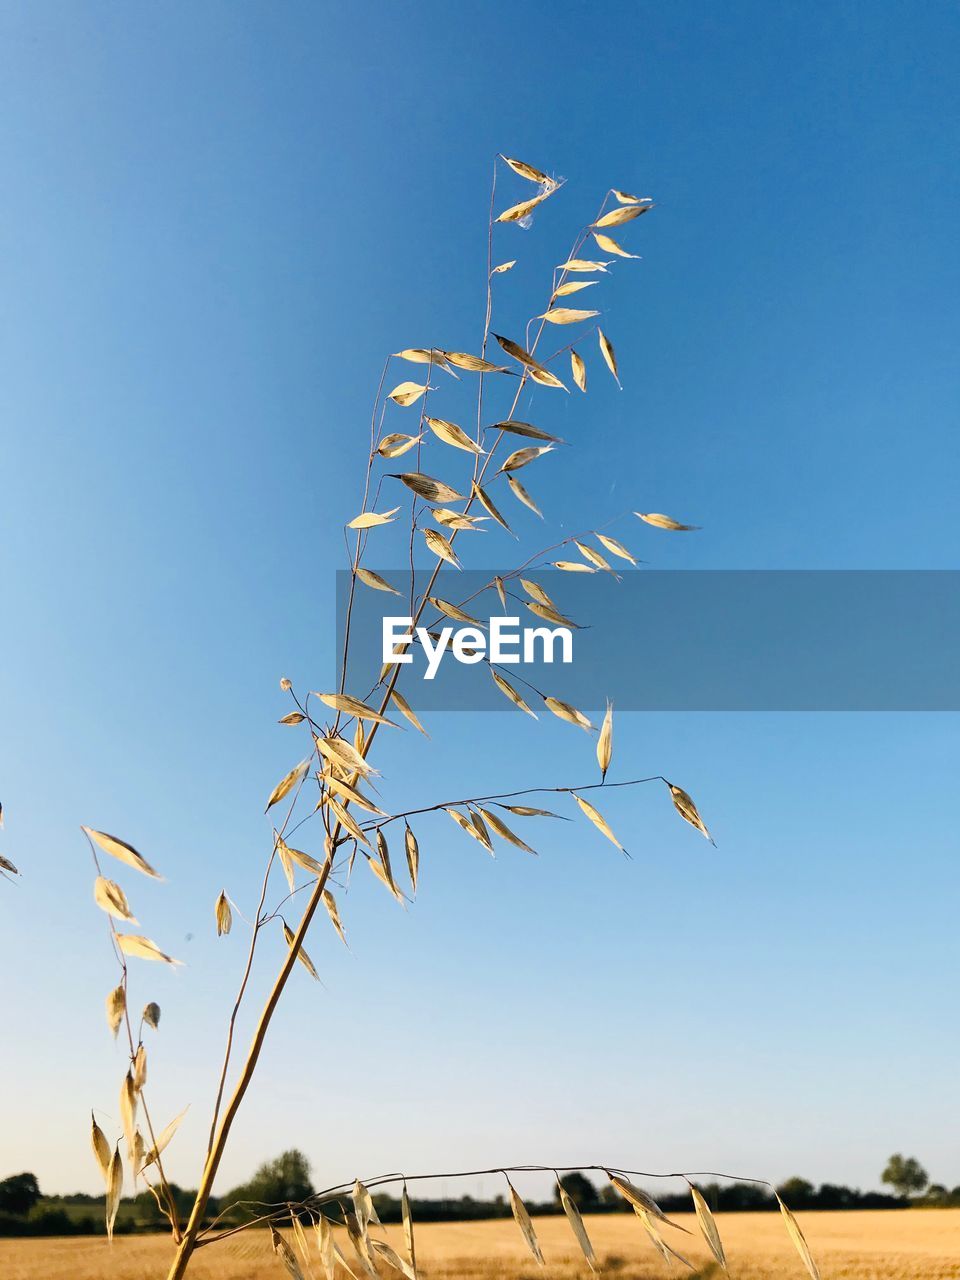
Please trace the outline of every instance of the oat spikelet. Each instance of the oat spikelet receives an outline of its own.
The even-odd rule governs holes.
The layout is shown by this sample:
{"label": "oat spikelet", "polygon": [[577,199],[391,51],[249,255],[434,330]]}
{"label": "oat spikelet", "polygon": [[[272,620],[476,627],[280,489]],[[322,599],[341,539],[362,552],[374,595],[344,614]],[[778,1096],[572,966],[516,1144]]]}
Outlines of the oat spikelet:
{"label": "oat spikelet", "polygon": [[[307,971],[316,981],[320,981],[318,972],[302,944],[297,954],[297,958]],[[295,936],[293,932],[285,922],[283,922],[283,930],[284,938],[288,947],[291,948],[295,940]]]}
{"label": "oat spikelet", "polygon": [[120,1156],[118,1144],[113,1154],[107,1178],[107,1188],[105,1202],[105,1217],[108,1240],[112,1242],[114,1226],[121,1197],[123,1185],[123,1164]]}
{"label": "oat spikelet", "polygon": [[705,1199],[697,1187],[690,1183],[690,1189],[696,1215],[703,1236],[715,1259],[723,1269],[727,1271],[727,1262],[724,1249],[715,1219]]}
{"label": "oat spikelet", "polygon": [[160,875],[133,847],[117,837],[108,834],[82,825],[81,830],[95,843],[107,853],[144,874],[153,878],[162,879]]}
{"label": "oat spikelet", "polygon": [[603,817],[593,805],[574,793],[573,797],[583,812],[596,827],[622,852],[626,854],[626,850],[619,841]]}
{"label": "oat spikelet", "polygon": [[176,1133],[189,1108],[187,1106],[173,1120],[166,1125],[157,1138],[156,1144],[150,1148],[144,1157],[141,1166],[141,1171],[156,1163]]}
{"label": "oat spikelet", "polygon": [[397,596],[401,596],[401,592],[390,584],[380,575],[370,570],[358,567],[356,570],[356,576],[362,582],[373,589],[393,594]]}
{"label": "oat spikelet", "polygon": [[578,1208],[565,1189],[561,1180],[557,1178],[557,1183],[562,1207],[575,1237],[591,1270],[597,1272],[599,1268],[593,1247],[588,1235]]}
{"label": "oat spikelet", "polygon": [[599,344],[602,356],[610,371],[619,386],[622,386],[619,377],[616,357],[613,345],[603,332],[604,331],[598,329],[598,334]]}
{"label": "oat spikelet", "polygon": [[429,738],[429,735],[414,711],[404,696],[398,690],[392,689],[390,696],[400,713],[420,732]]}
{"label": "oat spikelet", "polygon": [[442,419],[427,417],[426,421],[431,430],[438,439],[451,446],[476,455],[484,452],[476,442],[467,435],[457,424]]}
{"label": "oat spikelet", "polygon": [[672,517],[661,513],[648,513],[634,512],[636,516],[653,527],[673,531],[697,531],[700,527],[678,521]]}
{"label": "oat spikelet", "polygon": [[143,1023],[155,1030],[158,1029],[161,1013],[159,1005],[154,1002],[150,1002],[144,1008],[142,1015]]}
{"label": "oat spikelet", "polygon": [[305,1280],[303,1273],[295,1254],[273,1225],[270,1226],[272,1250],[280,1258],[290,1276],[295,1280]]}
{"label": "oat spikelet", "polygon": [[419,847],[415,836],[409,825],[405,823],[405,851],[408,870],[414,895],[417,891],[419,871]]}
{"label": "oat spikelet", "polygon": [[377,447],[377,452],[380,456],[390,459],[400,456],[411,449],[423,439],[422,433],[415,436],[399,433],[392,433],[383,437]]}
{"label": "oat spikelet", "polygon": [[570,355],[573,380],[581,392],[586,392],[586,368],[585,363],[582,358],[575,350],[571,349]]}
{"label": "oat spikelet", "polygon": [[554,697],[549,696],[544,698],[544,703],[551,712],[558,717],[580,727],[586,731],[591,731],[594,727],[587,717],[572,705]]}
{"label": "oat spikelet", "polygon": [[232,913],[230,905],[224,890],[221,890],[215,904],[215,918],[218,937],[229,934],[232,926]]}
{"label": "oat spikelet", "polygon": [[285,797],[308,773],[310,766],[310,759],[305,759],[288,772],[275,787],[271,793],[266,806],[265,812]]}
{"label": "oat spikelet", "polygon": [[173,966],[181,966],[182,962],[166,954],[150,939],[140,935],[122,934],[116,934],[116,940],[122,951],[126,954],[144,959],[163,962]]}
{"label": "oat spikelet", "polygon": [[406,1183],[404,1182],[401,1203],[404,1238],[411,1269],[416,1277],[416,1257],[414,1227],[410,1202]]}
{"label": "oat spikelet", "polygon": [[510,1193],[510,1200],[512,1212],[527,1245],[536,1261],[541,1265],[545,1265],[545,1261],[528,1211],[508,1178],[508,1185]]}
{"label": "oat spikelet", "polygon": [[789,1235],[799,1256],[812,1280],[820,1280],[820,1273],[817,1265],[811,1253],[802,1231],[794,1215],[777,1194],[777,1201]]}
{"label": "oat spikelet", "polygon": [[356,530],[364,530],[384,525],[393,522],[399,509],[398,507],[384,513],[370,512],[363,512],[349,521],[347,527]]}
{"label": "oat spikelet", "polygon": [[338,908],[335,898],[331,891],[324,889],[322,896],[323,902],[333,926],[344,945],[347,945],[347,943]]}
{"label": "oat spikelet", "polygon": [[111,1168],[112,1156],[111,1149],[105,1135],[96,1122],[93,1112],[91,1110],[91,1144],[94,1155],[104,1180],[108,1185]]}
{"label": "oat spikelet", "polygon": [[674,806],[683,819],[698,830],[716,847],[715,841],[703,821],[694,802],[687,792],[673,784],[668,782],[668,786]]}
{"label": "oat spikelet", "polygon": [[116,1037],[126,1010],[126,997],[123,985],[119,985],[108,994],[106,1001],[106,1018],[112,1034]]}
{"label": "oat spikelet", "polygon": [[429,388],[427,384],[422,384],[411,381],[404,381],[399,384],[388,394],[390,399],[402,407],[409,407],[422,397]]}
{"label": "oat spikelet", "polygon": [[608,698],[606,710],[597,743],[597,758],[601,773],[604,780],[612,759],[613,735],[613,703]]}
{"label": "oat spikelet", "polygon": [[317,697],[323,704],[341,713],[364,720],[397,728],[395,722],[389,720],[379,712],[358,698],[345,694],[314,692],[313,696]]}
{"label": "oat spikelet", "polygon": [[139,923],[133,915],[123,890],[117,883],[102,876],[98,876],[95,881],[94,888],[94,899],[97,905],[109,915],[115,918],[134,924]]}
{"label": "oat spikelet", "polygon": [[491,666],[490,673],[497,687],[520,709],[535,719],[539,719],[516,689]]}

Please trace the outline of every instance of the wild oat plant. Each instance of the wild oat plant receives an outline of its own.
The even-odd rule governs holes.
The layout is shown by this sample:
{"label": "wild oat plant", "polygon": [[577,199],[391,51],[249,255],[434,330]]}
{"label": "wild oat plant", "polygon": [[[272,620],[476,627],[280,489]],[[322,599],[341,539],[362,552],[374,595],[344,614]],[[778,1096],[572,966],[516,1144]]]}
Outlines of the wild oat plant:
{"label": "wild oat plant", "polygon": [[[96,865],[95,900],[107,915],[120,979],[105,1001],[110,1031],[125,1036],[130,1062],[120,1088],[123,1154],[92,1117],[92,1146],[106,1185],[106,1226],[111,1237],[125,1180],[143,1181],[170,1222],[174,1251],[167,1280],[182,1280],[196,1251],[253,1226],[268,1227],[278,1260],[291,1276],[379,1275],[377,1267],[417,1280],[417,1256],[405,1175],[329,1187],[301,1203],[247,1206],[249,1222],[232,1226],[226,1211],[208,1221],[208,1202],[235,1120],[249,1088],[275,1011],[296,964],[318,977],[304,943],[318,910],[343,940],[341,913],[330,885],[344,885],[363,862],[400,904],[417,892],[421,854],[411,819],[443,809],[464,834],[492,854],[495,839],[534,852],[514,827],[554,814],[539,806],[546,792],[570,801],[618,849],[620,842],[595,802],[606,786],[663,785],[681,818],[709,839],[709,832],[690,794],[664,777],[606,781],[613,757],[613,716],[610,702],[598,732],[582,711],[557,697],[518,687],[488,661],[494,685],[519,712],[534,716],[533,701],[563,723],[595,734],[596,774],[576,787],[533,787],[498,795],[464,796],[415,809],[385,808],[370,795],[376,739],[399,730],[395,715],[422,733],[421,719],[398,685],[407,666],[395,662],[361,676],[350,667],[351,624],[358,591],[408,595],[414,626],[434,627],[444,618],[483,629],[482,601],[453,601],[461,556],[481,528],[510,530],[512,503],[542,515],[525,479],[538,472],[540,460],[563,441],[515,415],[525,394],[575,394],[587,393],[587,352],[599,354],[598,376],[620,378],[615,345],[600,326],[601,311],[573,304],[596,300],[612,269],[637,257],[613,236],[654,210],[653,200],[612,188],[552,274],[544,299],[519,341],[493,331],[494,303],[517,260],[494,254],[495,241],[529,225],[537,208],[558,194],[562,183],[520,160],[499,156],[494,161],[487,235],[486,297],[479,354],[416,346],[387,357],[374,400],[361,509],[346,522],[351,578],[336,689],[300,695],[288,678],[280,681],[293,706],[279,723],[306,734],[307,754],[270,792],[266,811],[282,814],[270,840],[240,986],[229,1017],[205,1160],[189,1218],[181,1222],[162,1161],[184,1113],[158,1128],[148,1107],[146,1029],[158,1030],[160,1008],[147,1002],[138,1020],[131,1012],[129,960],[178,963],[140,932],[123,887],[103,874],[104,854],[151,878],[158,873],[126,840],[83,826]],[[488,613],[506,609],[507,598],[520,599],[536,618],[558,626],[577,625],[529,574],[535,561],[569,573],[614,572],[614,564],[636,566],[634,554],[612,534],[595,529],[563,540],[492,578],[484,592]],[[691,1174],[660,1174],[603,1167],[613,1187],[634,1210],[653,1246],[666,1261],[685,1261],[671,1242],[687,1229],[670,1220],[632,1177],[686,1177],[696,1217],[710,1253],[723,1270],[728,1264],[716,1223]],[[262,933],[281,928],[287,948],[247,1049],[235,1063],[235,1031]],[[390,1183],[401,1187],[405,1257],[380,1238],[370,1188]],[[401,526],[409,567],[392,582],[363,563],[371,552],[381,556],[388,526]],[[505,1176],[514,1218],[534,1259],[544,1261],[533,1223],[510,1178],[519,1168],[501,1168]],[[443,389],[462,395],[475,379],[475,414],[469,428],[443,417]],[[562,1208],[588,1266],[600,1265],[577,1207],[557,1179]],[[496,214],[498,177],[531,184],[534,192]],[[780,1203],[786,1227],[811,1278],[819,1273],[793,1215]],[[635,512],[652,529],[682,534],[696,527],[659,512]],[[233,928],[231,901],[224,889],[214,904],[214,925],[221,936]],[[431,566],[425,590],[417,591],[414,549],[423,543]],[[546,354],[547,337],[572,332],[578,336]],[[488,406],[497,394],[507,411],[491,424]],[[279,913],[306,902],[294,928]],[[394,383],[395,362],[412,366],[412,375]],[[396,863],[400,844],[407,868],[403,884]],[[293,846],[308,842],[312,831],[316,855]]]}

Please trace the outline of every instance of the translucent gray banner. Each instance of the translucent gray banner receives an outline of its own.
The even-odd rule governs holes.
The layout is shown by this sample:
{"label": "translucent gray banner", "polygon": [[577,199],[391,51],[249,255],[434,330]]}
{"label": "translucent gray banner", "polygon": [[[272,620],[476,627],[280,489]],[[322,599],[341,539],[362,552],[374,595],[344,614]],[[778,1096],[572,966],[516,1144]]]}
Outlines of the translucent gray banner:
{"label": "translucent gray banner", "polygon": [[[960,711],[960,571],[628,571],[617,581],[611,574],[529,569],[522,576],[542,591],[548,603],[531,613],[537,602],[515,576],[506,580],[506,608],[501,604],[491,572],[443,568],[430,594],[484,624],[479,633],[468,634],[469,624],[428,602],[418,622],[428,633],[410,645],[411,663],[403,669],[400,688],[419,707],[429,710],[502,710],[509,705],[491,677],[491,644],[499,642],[499,656],[521,655],[530,630],[554,631],[558,618],[570,620],[570,662],[562,662],[561,637],[533,636],[529,661],[496,661],[492,666],[532,704],[543,695],[558,697],[584,710],[600,708],[610,696],[621,710],[682,711]],[[377,681],[382,663],[385,618],[399,636],[410,613],[409,570],[377,569],[377,573],[403,593],[399,597],[358,582],[354,593],[348,691],[367,690]],[[346,571],[337,574],[337,647],[340,652],[351,577]],[[420,571],[415,591],[424,591],[430,574]],[[544,643],[553,645],[554,662],[544,661]],[[449,629],[439,658],[437,638]]]}

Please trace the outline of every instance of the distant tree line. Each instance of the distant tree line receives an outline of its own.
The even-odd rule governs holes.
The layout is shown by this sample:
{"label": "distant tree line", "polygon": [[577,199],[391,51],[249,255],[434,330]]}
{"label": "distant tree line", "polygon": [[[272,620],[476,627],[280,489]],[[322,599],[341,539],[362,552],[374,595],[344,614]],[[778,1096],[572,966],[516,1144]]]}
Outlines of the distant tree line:
{"label": "distant tree line", "polygon": [[[867,1192],[825,1182],[817,1186],[800,1177],[790,1178],[776,1190],[793,1210],[893,1209],[911,1207],[960,1207],[960,1185],[950,1189],[932,1182],[916,1158],[893,1154],[880,1176],[893,1193]],[[0,1181],[0,1236],[102,1234],[104,1197],[88,1195],[43,1196],[35,1175],[26,1171]],[[257,1206],[302,1202],[314,1193],[309,1162],[301,1152],[292,1149],[261,1165],[250,1180],[218,1200],[211,1200],[208,1213],[213,1218],[223,1206],[237,1206],[224,1221],[237,1223],[257,1215]],[[415,1220],[429,1222],[477,1220],[511,1216],[511,1209],[503,1194],[487,1200],[466,1195],[455,1198],[410,1198]],[[778,1207],[774,1195],[762,1185],[744,1182],[696,1184],[713,1210],[720,1212],[773,1211]],[[565,1190],[584,1213],[632,1212],[610,1185],[600,1188],[584,1173],[569,1173],[562,1180]],[[123,1201],[115,1230],[120,1234],[161,1229],[166,1224],[152,1195],[147,1190]],[[400,1222],[400,1200],[384,1193],[372,1196],[382,1222]],[[659,1193],[656,1198],[666,1212],[681,1212],[691,1207],[688,1193]],[[530,1211],[542,1215],[562,1212],[557,1194],[542,1204],[527,1200]],[[171,1189],[181,1214],[186,1215],[196,1194],[173,1185]]]}

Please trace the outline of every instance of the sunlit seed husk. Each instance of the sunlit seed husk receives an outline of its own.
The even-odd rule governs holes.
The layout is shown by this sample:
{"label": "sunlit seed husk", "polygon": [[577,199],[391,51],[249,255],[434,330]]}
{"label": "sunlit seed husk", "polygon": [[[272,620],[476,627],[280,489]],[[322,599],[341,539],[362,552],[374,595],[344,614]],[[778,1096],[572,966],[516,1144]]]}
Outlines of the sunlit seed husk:
{"label": "sunlit seed husk", "polygon": [[442,481],[422,473],[401,473],[394,477],[399,479],[410,489],[420,497],[431,502],[441,503],[462,500],[464,496]]}
{"label": "sunlit seed husk", "polygon": [[367,856],[366,862],[371,871],[389,891],[395,899],[403,905],[404,900],[403,895],[380,860],[373,856]]}
{"label": "sunlit seed husk", "polygon": [[414,1226],[411,1207],[406,1183],[404,1183],[401,1201],[403,1233],[406,1247],[411,1268],[416,1276],[416,1256]]}
{"label": "sunlit seed husk", "polygon": [[518,222],[524,219],[555,192],[556,186],[551,187],[532,198],[509,207],[499,214],[495,220],[499,223]]}
{"label": "sunlit seed husk", "polygon": [[93,1152],[102,1176],[106,1184],[109,1179],[112,1157],[112,1152],[105,1135],[96,1122],[93,1112],[91,1112],[91,1144]]}
{"label": "sunlit seed husk", "polygon": [[527,465],[547,453],[552,452],[552,445],[540,447],[531,446],[522,448],[511,453],[505,460],[500,469],[504,472],[509,472],[517,470]]}
{"label": "sunlit seed husk", "polygon": [[327,736],[315,738],[317,748],[324,757],[334,763],[354,772],[362,777],[372,776],[377,773],[357,751],[355,747],[341,738]]}
{"label": "sunlit seed husk", "polygon": [[324,779],[328,788],[365,810],[378,816],[388,816],[385,812],[361,793],[358,789],[343,781],[329,776]]}
{"label": "sunlit seed husk", "polygon": [[305,1232],[297,1214],[291,1209],[291,1228],[293,1235],[301,1256],[309,1268],[309,1250]]}
{"label": "sunlit seed husk", "polygon": [[268,800],[265,812],[285,797],[306,776],[310,766],[310,759],[302,761],[285,775],[272,791]]}
{"label": "sunlit seed husk", "polygon": [[134,1139],[136,1124],[137,1098],[132,1069],[128,1069],[121,1085],[119,1100],[119,1109],[128,1155],[132,1155],[134,1147]]}
{"label": "sunlit seed husk", "polygon": [[278,720],[278,724],[286,726],[294,726],[298,725],[304,721],[305,717],[302,713],[295,711],[289,713]]}
{"label": "sunlit seed husk", "polygon": [[429,550],[440,559],[459,569],[460,563],[450,542],[444,535],[431,528],[422,529],[424,539]]}
{"label": "sunlit seed husk", "polygon": [[594,566],[603,570],[613,572],[609,562],[598,552],[585,543],[574,539],[574,544],[587,561]]}
{"label": "sunlit seed husk", "polygon": [[513,475],[508,475],[507,479],[510,489],[519,500],[539,517],[543,518],[542,512],[518,478]]}
{"label": "sunlit seed husk", "polygon": [[390,696],[400,713],[417,729],[426,736],[430,736],[429,735],[405,697],[398,690],[392,689]]}
{"label": "sunlit seed husk", "polygon": [[413,363],[424,364],[444,364],[444,353],[438,349],[410,348],[394,353],[394,357]]}
{"label": "sunlit seed husk", "polygon": [[686,1228],[668,1218],[649,1194],[622,1176],[612,1175],[611,1183],[619,1194],[636,1209],[640,1210],[686,1234],[691,1234]]}
{"label": "sunlit seed husk", "polygon": [[142,1015],[143,1023],[153,1029],[158,1029],[161,1013],[159,1005],[154,1002],[150,1002],[144,1008]]}
{"label": "sunlit seed husk", "polygon": [[568,296],[596,285],[600,282],[594,280],[586,281],[569,281],[559,286],[555,291],[554,298]]}
{"label": "sunlit seed husk", "polygon": [[[305,949],[302,944],[297,954],[297,958],[313,979],[319,981],[319,974]],[[295,940],[295,934],[284,921],[283,924],[283,934],[288,948],[292,948]]]}
{"label": "sunlit seed husk", "polygon": [[288,847],[282,839],[275,832],[276,852],[290,891],[294,892],[296,880],[294,866]]}
{"label": "sunlit seed husk", "polygon": [[610,766],[612,760],[613,738],[613,703],[608,699],[605,713],[597,743],[597,758],[603,779]]}
{"label": "sunlit seed husk", "polygon": [[225,891],[221,891],[216,901],[215,908],[215,918],[218,937],[229,934],[232,926],[232,912]]}
{"label": "sunlit seed husk", "polygon": [[541,1265],[545,1265],[544,1257],[538,1242],[531,1218],[525,1206],[513,1186],[508,1179],[511,1207],[514,1217],[526,1243],[536,1261]]}
{"label": "sunlit seed husk", "polygon": [[593,805],[574,793],[573,798],[584,813],[595,826],[623,853],[627,852],[603,817]]}
{"label": "sunlit seed husk", "polygon": [[642,1224],[649,1238],[665,1262],[669,1265],[674,1260],[678,1261],[692,1271],[698,1270],[689,1260],[672,1248],[661,1235],[654,1225],[649,1212],[642,1208],[634,1205],[634,1212]]}
{"label": "sunlit seed husk", "polygon": [[506,609],[506,595],[504,582],[501,576],[495,576],[494,581],[494,585],[498,595],[502,608]]}
{"label": "sunlit seed husk", "polygon": [[323,1214],[319,1214],[314,1226],[318,1244],[318,1250],[325,1280],[335,1280],[335,1264],[334,1245],[332,1231],[330,1224]]}
{"label": "sunlit seed husk", "polygon": [[372,571],[358,567],[356,571],[357,578],[366,585],[374,589],[400,596],[401,592],[394,587],[380,575]]}
{"label": "sunlit seed husk", "polygon": [[820,1280],[820,1272],[797,1220],[777,1194],[778,1204],[789,1236],[803,1264],[812,1280]]}
{"label": "sunlit seed husk", "polygon": [[341,713],[392,727],[398,727],[394,722],[389,720],[379,712],[359,699],[345,694],[314,692],[313,696],[317,697],[325,705]]}
{"label": "sunlit seed husk", "polygon": [[599,1270],[594,1250],[584,1225],[578,1208],[558,1178],[558,1186],[561,1204],[571,1229],[590,1268],[595,1272]]}
{"label": "sunlit seed husk", "polygon": [[119,985],[108,994],[106,1001],[106,1016],[108,1025],[115,1038],[117,1035],[126,1010],[126,997],[123,985]]}
{"label": "sunlit seed husk", "polygon": [[509,419],[493,423],[489,429],[506,432],[551,443],[563,443],[562,439],[525,422]]}
{"label": "sunlit seed husk", "polygon": [[551,608],[555,608],[554,603],[544,589],[537,583],[531,580],[521,577],[519,581],[524,590],[530,598]]}
{"label": "sunlit seed husk", "polygon": [[698,1189],[690,1183],[690,1189],[696,1215],[703,1236],[715,1259],[723,1269],[727,1270],[727,1262],[724,1249],[715,1219],[706,1201]]}
{"label": "sunlit seed husk", "polygon": [[270,1223],[271,1243],[273,1251],[281,1260],[290,1276],[295,1280],[304,1280],[304,1276],[296,1257],[292,1250],[273,1225]]}
{"label": "sunlit seed husk", "polygon": [[384,437],[380,442],[377,448],[377,453],[384,458],[390,459],[401,456],[408,451],[416,446],[423,438],[422,433],[415,436],[401,433],[391,433]]}
{"label": "sunlit seed husk", "polygon": [[392,523],[400,507],[382,513],[372,512],[363,512],[349,522],[346,527],[357,530],[362,530]]}
{"label": "sunlit seed husk", "polygon": [[582,358],[575,350],[571,350],[570,354],[571,362],[572,376],[576,386],[583,392],[586,392],[586,368],[585,363]]}
{"label": "sunlit seed husk", "polygon": [[428,600],[437,610],[453,620],[465,623],[482,629],[486,628],[487,624],[467,613],[459,607],[440,597],[429,595]]}
{"label": "sunlit seed husk", "polygon": [[19,873],[17,866],[11,861],[3,855],[0,855],[0,869],[1,869],[11,874],[18,875]]}
{"label": "sunlit seed husk", "polygon": [[107,1188],[105,1200],[105,1217],[107,1237],[112,1241],[114,1227],[122,1193],[123,1185],[123,1166],[118,1144],[113,1154],[107,1179]]}
{"label": "sunlit seed husk", "polygon": [[316,879],[322,874],[324,869],[321,863],[311,856],[303,851],[285,845],[289,859]]}
{"label": "sunlit seed husk", "polygon": [[494,267],[491,272],[491,275],[500,274],[507,272],[513,268],[516,264],[517,260],[508,260]]}
{"label": "sunlit seed husk", "polygon": [[342,827],[347,831],[349,835],[359,843],[372,848],[364,832],[350,812],[333,796],[328,796],[328,807]]}
{"label": "sunlit seed husk", "polygon": [[614,188],[612,193],[621,204],[626,204],[653,203],[652,197],[638,197]]}
{"label": "sunlit seed husk", "polygon": [[484,489],[481,488],[476,482],[472,482],[472,489],[473,495],[481,504],[491,517],[505,529],[511,533],[510,527]]}
{"label": "sunlit seed husk", "polygon": [[599,315],[597,310],[581,310],[566,308],[552,308],[538,317],[538,318],[557,325],[563,325],[581,322]]}
{"label": "sunlit seed husk", "polygon": [[612,344],[603,331],[598,329],[598,337],[601,353],[611,373],[617,382],[618,386],[621,386],[618,372],[617,363],[614,349]]}
{"label": "sunlit seed husk", "polygon": [[125,954],[139,958],[167,963],[173,966],[180,966],[182,962],[173,958],[162,951],[154,942],[142,935],[118,934],[116,936],[118,945]]}
{"label": "sunlit seed husk", "polygon": [[592,573],[596,572],[596,568],[592,566],[573,561],[560,560],[553,563],[553,567],[565,572],[584,573]]}
{"label": "sunlit seed husk", "polygon": [[601,272],[606,273],[611,262],[597,261],[578,259],[570,259],[559,265],[558,269],[567,272],[573,272],[577,273],[588,272]]}
{"label": "sunlit seed husk", "polygon": [[355,1180],[352,1195],[355,1212],[362,1232],[366,1233],[371,1224],[380,1225],[380,1220],[377,1214],[369,1192],[362,1182]]}
{"label": "sunlit seed husk", "polygon": [[506,372],[505,368],[483,358],[461,352],[445,352],[445,356],[449,363],[459,368],[472,372],[493,373]]}
{"label": "sunlit seed husk", "polygon": [[434,435],[443,442],[461,450],[475,454],[479,454],[484,451],[456,424],[442,419],[427,417],[426,421]]}
{"label": "sunlit seed husk", "polygon": [[488,852],[493,852],[489,837],[485,837],[469,818],[451,807],[444,807],[444,811],[451,817],[460,828],[484,846]]}
{"label": "sunlit seed husk", "polygon": [[641,255],[634,254],[625,250],[612,238],[601,233],[593,232],[594,238],[598,245],[603,251],[610,252],[620,257],[628,259],[638,259]]}
{"label": "sunlit seed husk", "polygon": [[136,1093],[139,1095],[147,1082],[147,1058],[145,1046],[141,1043],[138,1047],[134,1057],[133,1068],[133,1085]]}
{"label": "sunlit seed husk", "polygon": [[162,879],[158,872],[131,846],[117,837],[82,825],[81,830],[95,843],[107,853],[144,874],[153,878]]}
{"label": "sunlit seed husk", "polygon": [[94,888],[94,899],[97,905],[109,915],[115,918],[134,924],[139,923],[132,913],[128,902],[122,889],[117,883],[102,876],[98,876],[95,881]]}
{"label": "sunlit seed husk", "polygon": [[419,875],[419,847],[415,836],[409,824],[405,824],[405,832],[404,839],[406,860],[413,893],[416,894]]}
{"label": "sunlit seed husk", "polygon": [[687,792],[671,783],[667,783],[673,803],[677,811],[683,819],[703,834],[705,838],[714,843],[713,838],[703,821],[694,802]]}
{"label": "sunlit seed husk", "polygon": [[409,407],[422,397],[429,388],[427,384],[422,384],[410,381],[404,381],[397,385],[389,394],[389,398],[402,407]]}
{"label": "sunlit seed husk", "polygon": [[495,834],[506,840],[510,843],[526,852],[536,856],[536,851],[515,834],[496,814],[487,809],[478,806],[478,812],[482,817],[487,827],[493,830]]}
{"label": "sunlit seed husk", "polygon": [[490,672],[493,679],[498,688],[520,709],[535,719],[539,719],[516,689],[501,675],[491,667]]}
{"label": "sunlit seed husk", "polygon": [[628,561],[632,564],[636,565],[637,561],[630,551],[621,543],[608,535],[597,533],[595,536],[608,551],[617,556]]}
{"label": "sunlit seed husk", "polygon": [[544,698],[544,703],[551,712],[558,717],[576,725],[587,731],[591,731],[594,727],[587,717],[570,704],[554,697],[549,696]]}
{"label": "sunlit seed husk", "polygon": [[538,368],[530,369],[530,375],[533,380],[540,385],[552,388],[562,389],[567,392],[565,384],[555,375],[546,369]]}
{"label": "sunlit seed husk", "polygon": [[651,526],[672,531],[690,531],[697,530],[701,527],[680,522],[669,516],[661,513],[648,513],[634,512],[636,516]]}
{"label": "sunlit seed husk", "polygon": [[613,209],[602,217],[593,225],[598,228],[603,228],[621,225],[634,219],[649,211],[654,207],[652,203],[634,204]]}
{"label": "sunlit seed husk", "polygon": [[483,521],[487,517],[475,517],[465,513],[459,513],[446,508],[431,508],[430,517],[438,524],[445,528],[465,532],[485,532],[478,527],[478,522]]}
{"label": "sunlit seed husk", "polygon": [[545,185],[550,186],[555,185],[552,179],[541,171],[523,161],[501,154],[501,158],[512,170],[520,176],[539,185]]}
{"label": "sunlit seed husk", "polygon": [[528,352],[522,347],[511,339],[495,334],[497,341],[506,352],[530,370],[543,385],[563,387],[563,383],[547,370]]}
{"label": "sunlit seed husk", "polygon": [[141,1171],[156,1163],[176,1133],[189,1108],[185,1107],[171,1122],[166,1125],[157,1138],[156,1144],[150,1148],[142,1160]]}
{"label": "sunlit seed husk", "polygon": [[[387,841],[381,829],[377,827],[376,834],[376,843],[377,855],[382,872],[382,878],[398,901],[402,904],[404,900],[403,894],[396,882],[393,874]],[[373,870],[378,870],[374,859]]]}
{"label": "sunlit seed husk", "polygon": [[560,816],[550,811],[534,807],[522,805],[511,805],[499,803],[498,807],[502,808],[517,816],[530,817],[547,817],[560,819]]}
{"label": "sunlit seed husk", "polygon": [[554,606],[544,604],[538,601],[533,601],[526,604],[528,610],[547,621],[551,622],[558,626],[574,629],[579,629],[579,624],[559,612]]}
{"label": "sunlit seed husk", "polygon": [[416,1274],[412,1267],[404,1260],[396,1252],[388,1243],[375,1239],[371,1239],[370,1243],[373,1253],[402,1274],[409,1280],[416,1280]]}

